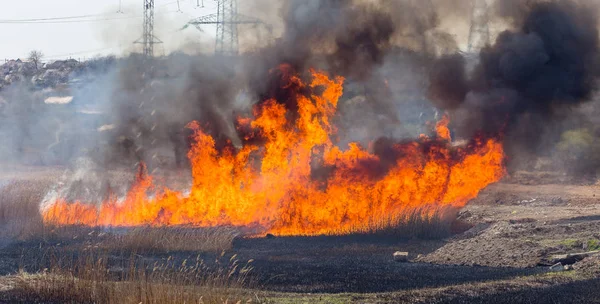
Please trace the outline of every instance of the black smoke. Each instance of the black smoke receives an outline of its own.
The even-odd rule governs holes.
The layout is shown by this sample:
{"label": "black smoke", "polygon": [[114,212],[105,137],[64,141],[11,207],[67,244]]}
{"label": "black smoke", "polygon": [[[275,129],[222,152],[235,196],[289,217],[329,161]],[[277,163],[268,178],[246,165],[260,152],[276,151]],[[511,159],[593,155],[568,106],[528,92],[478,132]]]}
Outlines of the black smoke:
{"label": "black smoke", "polygon": [[[596,11],[585,4],[580,4],[569,1],[559,1],[529,4],[518,30],[510,30],[500,33],[494,44],[483,49],[479,55],[477,64],[468,78],[463,77],[467,74],[467,66],[459,54],[440,58],[433,66],[430,81],[430,95],[439,108],[452,111],[454,127],[460,135],[468,137],[480,132],[492,136],[505,133],[508,151],[526,148],[532,151],[540,148],[540,143],[547,141],[546,135],[561,136],[552,125],[560,122],[569,109],[590,100],[597,87],[599,64],[599,37]],[[514,13],[509,15],[516,18],[510,20],[519,20]]]}
{"label": "black smoke", "polygon": [[[344,100],[350,100],[355,97],[364,98],[364,104],[371,115],[363,115],[364,120],[354,121],[354,125],[366,125],[378,120],[384,120],[397,126],[388,129],[397,129],[400,122],[398,104],[402,99],[400,88],[410,91],[406,86],[413,86],[413,80],[403,80],[407,78],[419,79],[425,66],[438,48],[456,50],[456,43],[452,38],[438,28],[443,17],[438,16],[438,3],[434,6],[424,4],[419,1],[374,1],[318,0],[312,1],[292,0],[283,2],[280,13],[283,26],[282,34],[272,45],[261,48],[259,52],[246,53],[243,60],[247,64],[244,68],[251,91],[259,101],[277,94],[277,80],[271,80],[271,69],[285,63],[295,72],[305,74],[312,68],[326,71],[333,75],[342,76],[346,79]],[[443,2],[444,10],[456,13]],[[376,129],[387,129],[384,125]],[[353,141],[360,139],[351,136]],[[413,73],[420,69],[419,73]]]}

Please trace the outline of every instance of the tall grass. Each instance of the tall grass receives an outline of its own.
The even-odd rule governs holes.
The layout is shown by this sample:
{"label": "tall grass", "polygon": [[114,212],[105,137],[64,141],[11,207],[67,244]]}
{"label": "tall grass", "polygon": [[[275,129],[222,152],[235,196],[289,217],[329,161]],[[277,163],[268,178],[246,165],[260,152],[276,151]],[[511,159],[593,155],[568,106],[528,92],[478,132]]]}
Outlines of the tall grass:
{"label": "tall grass", "polygon": [[22,181],[14,181],[0,188],[0,238],[18,239],[23,240],[38,236],[45,234],[45,228],[39,209],[39,205],[47,191],[47,186],[38,182]]}
{"label": "tall grass", "polygon": [[240,263],[235,257],[222,264],[220,260],[207,266],[199,257],[192,261],[170,258],[162,263],[151,263],[142,256],[146,254],[172,252],[222,252],[231,248],[233,240],[237,235],[236,230],[222,227],[205,229],[184,227],[143,227],[123,229],[109,229],[78,226],[55,226],[44,222],[40,213],[40,204],[48,188],[37,182],[16,181],[0,187],[0,240],[5,239],[20,241],[39,241],[46,249],[40,247],[33,264],[28,262],[27,269],[36,273],[28,273],[23,270],[18,275],[19,283],[13,294],[17,294],[13,301],[28,303],[133,303],[235,303],[249,300],[253,297],[243,288],[248,286],[248,274],[251,268],[249,263]]}
{"label": "tall grass", "polygon": [[148,264],[142,259],[133,255],[128,258],[117,261],[108,255],[89,253],[75,257],[62,253],[53,256],[49,267],[39,274],[30,274],[23,272],[19,273],[18,296],[22,301],[37,301],[57,303],[101,303],[110,304],[167,303],[246,303],[256,297],[245,289],[250,283],[248,275],[251,270],[251,261],[240,263],[234,256],[224,262],[209,266],[199,257],[192,261],[186,260],[176,262],[176,259],[170,257],[165,262]]}
{"label": "tall grass", "polygon": [[433,211],[427,208],[418,208],[406,210],[396,215],[391,215],[382,219],[372,220],[360,226],[354,227],[347,231],[341,231],[340,234],[346,234],[360,236],[365,236],[399,238],[439,239],[452,235],[452,227],[453,223],[456,219],[456,209],[450,208],[440,208]]}
{"label": "tall grass", "polygon": [[210,252],[219,252],[230,249],[234,238],[238,235],[237,230],[225,227],[207,228],[175,227],[140,227],[124,229],[115,233],[102,228],[93,228],[81,226],[57,226],[50,223],[45,223],[40,212],[40,205],[49,188],[48,186],[39,182],[21,181],[14,181],[0,188],[0,239],[6,239],[26,241],[30,240],[57,241],[87,238],[94,238],[106,246],[139,253],[149,253],[183,251]]}
{"label": "tall grass", "polygon": [[108,242],[109,246],[141,254],[148,253],[155,253],[179,251],[210,252],[219,252],[231,249],[234,238],[238,236],[238,231],[232,228],[223,227],[207,228],[179,227],[138,227],[129,229],[125,233],[115,236],[113,240]]}
{"label": "tall grass", "polygon": [[[238,234],[235,229],[221,227],[217,228],[164,227],[139,227],[122,230],[120,233],[106,234],[103,243],[107,246],[124,250],[136,252],[141,254],[180,251],[220,251],[230,249],[234,239]],[[47,189],[33,182],[14,182],[0,189],[0,238],[5,237],[20,239],[44,239],[77,238],[77,233],[85,234],[89,232],[90,228],[57,227],[44,223],[39,212],[39,204]],[[433,211],[427,208],[421,209],[417,208],[404,210],[398,214],[381,219],[373,220],[345,230],[338,231],[335,235],[360,235],[381,236],[397,238],[410,238],[437,239],[446,237],[452,234],[452,225],[456,218],[456,210],[451,208],[441,208]]]}

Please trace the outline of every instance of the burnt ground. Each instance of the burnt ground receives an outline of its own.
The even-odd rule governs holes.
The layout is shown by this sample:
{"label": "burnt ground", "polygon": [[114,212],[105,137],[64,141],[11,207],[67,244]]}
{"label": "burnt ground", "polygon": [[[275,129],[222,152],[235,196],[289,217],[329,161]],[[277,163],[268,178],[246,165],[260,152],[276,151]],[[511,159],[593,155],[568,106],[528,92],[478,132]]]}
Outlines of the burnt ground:
{"label": "burnt ground", "polygon": [[241,259],[248,258],[254,259],[255,273],[259,285],[270,291],[312,293],[375,293],[443,286],[473,282],[478,282],[529,275],[544,272],[541,268],[522,269],[518,268],[472,267],[449,265],[439,265],[424,263],[397,263],[391,258],[393,253],[398,250],[411,252],[415,255],[433,250],[441,244],[437,242],[393,242],[377,243],[365,241],[355,241],[345,238],[287,238],[283,239],[255,239],[241,240],[234,246]]}
{"label": "burnt ground", "polygon": [[[487,188],[460,213],[460,221],[469,224],[472,228],[443,240],[410,240],[383,238],[341,237],[240,238],[235,240],[233,249],[225,255],[225,259],[235,254],[240,261],[253,260],[252,285],[261,301],[272,303],[545,303],[600,303],[600,257],[588,258],[573,265],[574,270],[551,272],[548,265],[551,255],[589,251],[600,249],[600,185],[562,185],[545,181],[527,185],[512,179]],[[11,275],[21,267],[32,265],[38,256],[46,252],[38,242],[26,243],[6,243],[0,246],[0,288],[0,303],[9,301]],[[193,257],[195,253],[180,252],[145,256],[150,261],[163,259],[174,255],[181,259]],[[398,263],[393,261],[392,254],[396,251],[409,251],[411,263]],[[80,239],[57,245],[76,249],[83,243]],[[219,254],[202,254],[202,258],[211,261]]]}

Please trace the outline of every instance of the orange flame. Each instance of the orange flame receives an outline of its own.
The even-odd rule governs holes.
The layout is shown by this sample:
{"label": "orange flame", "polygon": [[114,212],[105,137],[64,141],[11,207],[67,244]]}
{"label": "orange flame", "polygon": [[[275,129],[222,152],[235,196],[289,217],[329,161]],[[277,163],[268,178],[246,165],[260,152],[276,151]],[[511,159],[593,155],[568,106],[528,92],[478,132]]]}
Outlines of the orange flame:
{"label": "orange flame", "polygon": [[295,96],[298,107],[297,119],[291,122],[285,117],[289,110],[276,100],[267,100],[255,109],[254,119],[240,118],[237,127],[251,130],[245,138],[261,137],[261,144],[247,144],[238,150],[233,148],[217,151],[214,138],[202,130],[196,121],[189,125],[195,132],[195,143],[188,154],[191,161],[193,183],[188,196],[168,189],[155,191],[151,179],[142,167],[135,183],[122,202],[112,197],[99,206],[82,202],[69,202],[59,199],[43,211],[45,221],[61,225],[80,224],[94,226],[185,225],[202,227],[224,225],[261,227],[264,231],[279,235],[314,235],[347,233],[417,208],[433,210],[445,206],[462,207],[484,187],[499,180],[504,174],[503,161],[504,155],[501,143],[493,139],[476,139],[467,147],[451,148],[447,116],[437,126],[438,136],[441,140],[424,137],[416,141],[389,145],[385,153],[368,152],[357,144],[350,144],[346,151],[332,144],[331,136],[337,132],[331,121],[342,93],[343,77],[331,79],[322,73],[312,71],[312,81],[305,85],[298,76],[285,75],[288,88],[299,88],[313,93]]}
{"label": "orange flame", "polygon": [[449,141],[451,140],[451,135],[448,126],[450,122],[448,115],[444,115],[440,121],[436,124],[436,132],[439,138]]}

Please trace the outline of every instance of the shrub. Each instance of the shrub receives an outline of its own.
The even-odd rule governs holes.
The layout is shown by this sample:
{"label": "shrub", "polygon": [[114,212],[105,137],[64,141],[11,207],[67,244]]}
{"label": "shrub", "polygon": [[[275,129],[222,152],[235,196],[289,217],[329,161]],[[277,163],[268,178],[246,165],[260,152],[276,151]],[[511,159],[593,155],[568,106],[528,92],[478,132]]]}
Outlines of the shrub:
{"label": "shrub", "polygon": [[592,251],[596,251],[600,250],[600,241],[596,239],[590,239],[592,240],[588,240],[587,245],[587,250]]}
{"label": "shrub", "polygon": [[556,149],[557,153],[567,172],[573,175],[582,177],[589,176],[596,176],[600,167],[600,141],[587,129],[577,129],[564,132],[561,137],[561,141],[557,144]]}

